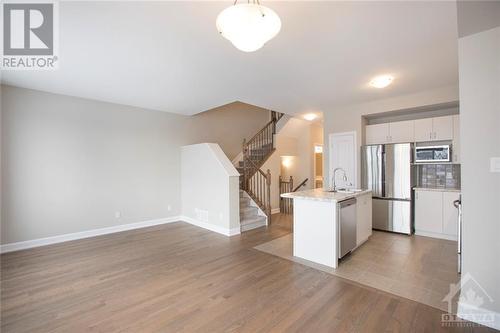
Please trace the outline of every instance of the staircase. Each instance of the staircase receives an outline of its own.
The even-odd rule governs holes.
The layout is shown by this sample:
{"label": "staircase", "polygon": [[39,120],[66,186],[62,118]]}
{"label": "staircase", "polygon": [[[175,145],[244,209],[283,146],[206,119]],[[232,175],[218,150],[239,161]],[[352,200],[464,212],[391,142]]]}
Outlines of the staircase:
{"label": "staircase", "polygon": [[271,176],[270,169],[265,172],[260,169],[275,150],[275,145],[276,123],[282,118],[283,114],[271,110],[271,120],[255,135],[249,140],[244,140],[242,148],[243,157],[236,167],[240,175],[240,221],[241,231],[249,230],[266,225],[271,223],[271,211],[270,196]]}
{"label": "staircase", "polygon": [[248,196],[246,192],[240,189],[240,229],[242,232],[257,228],[266,225],[267,216],[261,214],[258,207],[253,205],[252,200]]}

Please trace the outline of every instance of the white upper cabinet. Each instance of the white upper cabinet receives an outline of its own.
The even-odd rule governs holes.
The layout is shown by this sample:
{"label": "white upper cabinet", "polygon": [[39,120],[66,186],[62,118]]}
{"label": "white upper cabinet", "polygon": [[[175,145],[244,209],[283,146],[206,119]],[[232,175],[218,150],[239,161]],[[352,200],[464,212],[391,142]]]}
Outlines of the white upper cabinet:
{"label": "white upper cabinet", "polygon": [[385,124],[381,124],[367,125],[365,129],[366,131],[366,144],[378,144],[389,143],[389,124],[387,123],[383,123]]}
{"label": "white upper cabinet", "polygon": [[414,121],[414,133],[415,141],[418,142],[427,141],[431,141],[433,136],[433,123],[432,118],[425,118],[423,119],[419,119]]}
{"label": "white upper cabinet", "polygon": [[460,162],[460,120],[459,115],[454,115],[453,118],[453,144],[452,148],[453,162],[457,163]]}
{"label": "white upper cabinet", "polygon": [[[377,144],[394,143],[415,142],[442,141],[453,140],[453,145],[459,147],[458,135],[459,131],[458,127],[459,115],[447,116],[395,122],[381,124],[367,125],[365,129],[366,131],[366,144]],[[459,156],[458,154],[459,150],[457,148],[457,154],[453,156],[453,161],[458,161]]]}
{"label": "white upper cabinet", "polygon": [[438,141],[447,140],[453,140],[453,116],[444,116],[440,117],[432,118],[433,126],[433,136],[432,140]]}
{"label": "white upper cabinet", "polygon": [[399,143],[414,142],[415,138],[414,137],[414,121],[401,121],[397,122],[393,122],[389,124],[389,135],[391,143]]}
{"label": "white upper cabinet", "polygon": [[413,121],[401,121],[397,122],[369,125],[366,126],[366,144],[378,144],[391,143],[414,142],[414,128]]}

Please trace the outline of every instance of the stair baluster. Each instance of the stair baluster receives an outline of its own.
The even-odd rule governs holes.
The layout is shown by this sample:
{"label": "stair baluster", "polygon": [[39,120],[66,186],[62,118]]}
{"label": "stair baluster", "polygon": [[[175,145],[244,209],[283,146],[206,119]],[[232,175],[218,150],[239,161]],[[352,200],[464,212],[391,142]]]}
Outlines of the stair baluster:
{"label": "stair baluster", "polygon": [[240,164],[240,189],[246,191],[251,198],[255,201],[267,216],[269,225],[271,221],[271,204],[270,200],[271,196],[270,192],[271,182],[271,174],[269,169],[266,173],[260,169],[275,150],[274,137],[276,133],[276,125],[283,114],[271,110],[271,120],[256,134],[249,140],[243,140],[242,149],[243,160]]}

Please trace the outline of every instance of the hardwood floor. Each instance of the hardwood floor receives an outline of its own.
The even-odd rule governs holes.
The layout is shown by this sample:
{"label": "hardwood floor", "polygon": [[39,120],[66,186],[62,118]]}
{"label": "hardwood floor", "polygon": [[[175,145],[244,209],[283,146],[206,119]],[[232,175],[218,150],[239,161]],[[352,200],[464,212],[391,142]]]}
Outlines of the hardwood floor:
{"label": "hardwood floor", "polygon": [[1,332],[220,332],[224,331],[245,332],[387,332],[491,331],[485,328],[441,328],[441,311],[397,296],[359,285],[317,270],[255,250],[254,246],[290,233],[290,221],[286,216],[276,215],[272,227],[257,229],[229,238],[180,222],[1,255]]}

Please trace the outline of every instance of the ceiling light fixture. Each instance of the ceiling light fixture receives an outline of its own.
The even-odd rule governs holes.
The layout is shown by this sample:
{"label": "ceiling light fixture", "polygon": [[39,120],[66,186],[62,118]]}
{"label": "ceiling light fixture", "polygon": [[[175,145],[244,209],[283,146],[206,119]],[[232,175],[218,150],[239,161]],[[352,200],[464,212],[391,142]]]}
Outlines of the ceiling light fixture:
{"label": "ceiling light fixture", "polygon": [[313,113],[307,113],[309,114],[305,114],[303,117],[305,120],[312,121],[317,118],[317,115]]}
{"label": "ceiling light fixture", "polygon": [[216,25],[217,29],[222,36],[227,39],[238,49],[245,52],[252,52],[257,50],[264,46],[264,44],[276,36],[279,32],[281,28],[281,21],[278,15],[271,9],[260,4],[259,0],[253,0],[253,2],[238,4],[236,0],[233,6],[227,8],[220,13],[216,20]]}
{"label": "ceiling light fixture", "polygon": [[374,78],[370,81],[370,85],[373,87],[378,88],[384,88],[391,84],[394,79],[394,77],[390,75],[381,75]]}

